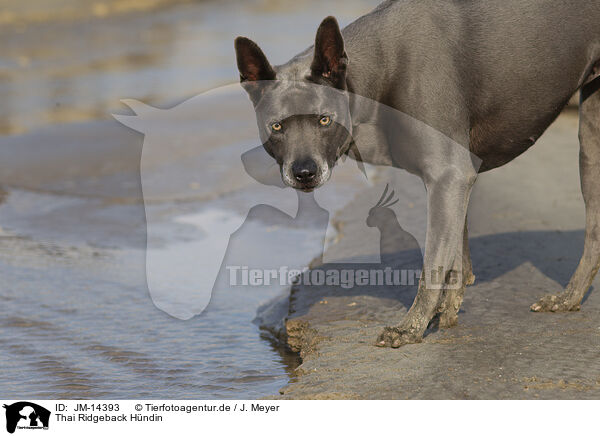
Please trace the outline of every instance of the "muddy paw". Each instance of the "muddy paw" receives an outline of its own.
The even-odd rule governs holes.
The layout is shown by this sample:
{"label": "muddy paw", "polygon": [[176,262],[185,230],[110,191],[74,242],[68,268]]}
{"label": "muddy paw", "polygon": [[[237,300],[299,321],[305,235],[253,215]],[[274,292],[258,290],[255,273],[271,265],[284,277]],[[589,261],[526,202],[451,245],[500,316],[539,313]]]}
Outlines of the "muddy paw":
{"label": "muddy paw", "polygon": [[417,335],[399,327],[386,327],[377,339],[376,346],[381,347],[385,347],[398,348],[405,344],[418,343],[422,341],[422,336]]}
{"label": "muddy paw", "polygon": [[580,309],[580,304],[577,302],[574,303],[568,300],[564,294],[560,294],[558,295],[549,295],[545,296],[535,303],[530,306],[530,310],[536,312],[557,312],[576,311]]}
{"label": "muddy paw", "polygon": [[458,323],[458,315],[456,312],[452,311],[446,311],[439,314],[439,320],[438,327],[444,329],[453,327],[457,325]]}

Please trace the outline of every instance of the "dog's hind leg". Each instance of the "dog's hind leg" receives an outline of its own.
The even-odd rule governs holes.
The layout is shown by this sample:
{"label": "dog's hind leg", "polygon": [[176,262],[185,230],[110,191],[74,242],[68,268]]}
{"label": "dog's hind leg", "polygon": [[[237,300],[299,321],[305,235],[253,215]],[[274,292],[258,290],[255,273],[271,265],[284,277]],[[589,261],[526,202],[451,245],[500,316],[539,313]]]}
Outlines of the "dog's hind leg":
{"label": "dog's hind leg", "polygon": [[579,310],[582,299],[589,288],[600,266],[600,78],[588,84],[581,91],[579,131],[580,145],[580,166],[581,186],[586,208],[586,222],[584,251],[579,264],[565,290],[559,294],[546,296],[531,306],[531,311],[542,312],[558,312]]}

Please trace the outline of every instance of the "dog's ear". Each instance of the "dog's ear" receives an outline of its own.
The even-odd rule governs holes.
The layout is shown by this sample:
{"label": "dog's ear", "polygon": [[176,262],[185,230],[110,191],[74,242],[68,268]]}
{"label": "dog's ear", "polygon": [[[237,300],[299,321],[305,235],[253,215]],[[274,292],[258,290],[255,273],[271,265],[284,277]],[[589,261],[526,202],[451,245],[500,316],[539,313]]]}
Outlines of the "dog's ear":
{"label": "dog's ear", "polygon": [[266,57],[258,45],[249,39],[244,37],[237,37],[234,44],[235,48],[238,68],[241,82],[268,80],[274,80],[276,75]]}
{"label": "dog's ear", "polygon": [[323,20],[318,29],[315,42],[315,48],[313,60],[311,66],[311,73],[316,78],[321,77],[331,82],[336,86],[341,86],[344,82],[348,60],[345,51],[343,38],[337,21],[334,17],[330,16]]}

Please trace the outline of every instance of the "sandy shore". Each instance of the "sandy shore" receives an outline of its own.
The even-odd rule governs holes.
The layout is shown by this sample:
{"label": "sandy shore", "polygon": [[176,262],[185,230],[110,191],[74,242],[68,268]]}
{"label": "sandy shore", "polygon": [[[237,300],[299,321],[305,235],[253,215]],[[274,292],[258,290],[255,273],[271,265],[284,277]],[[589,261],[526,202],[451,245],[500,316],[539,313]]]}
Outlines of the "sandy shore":
{"label": "sandy shore", "polygon": [[[545,294],[557,292],[566,284],[578,261],[583,247],[584,208],[579,188],[578,168],[577,116],[571,111],[562,115],[532,150],[503,168],[481,175],[476,185],[469,211],[471,247],[476,284],[468,288],[457,328],[428,331],[422,344],[404,346],[396,350],[375,348],[373,342],[383,326],[396,324],[406,312],[415,293],[414,286],[400,290],[383,286],[347,290],[329,286],[294,286],[290,295],[262,308],[257,318],[263,327],[300,354],[303,360],[292,383],[282,389],[280,399],[328,398],[387,399],[535,399],[600,398],[600,295],[596,292],[589,293],[580,312],[564,314],[538,314],[529,311],[529,305]],[[351,255],[357,246],[345,245],[343,234],[333,250]],[[341,226],[351,235],[353,223],[352,213],[344,213]],[[333,265],[312,265],[325,270]],[[353,244],[360,243],[360,238],[354,238]]]}

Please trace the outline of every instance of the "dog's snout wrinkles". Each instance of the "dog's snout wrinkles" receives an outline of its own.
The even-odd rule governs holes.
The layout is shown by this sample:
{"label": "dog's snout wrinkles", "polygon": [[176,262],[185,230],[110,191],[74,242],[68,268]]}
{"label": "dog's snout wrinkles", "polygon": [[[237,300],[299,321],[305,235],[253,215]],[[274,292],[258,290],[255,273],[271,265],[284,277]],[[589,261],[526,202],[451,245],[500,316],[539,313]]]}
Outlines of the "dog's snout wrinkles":
{"label": "dog's snout wrinkles", "polygon": [[302,183],[306,183],[312,181],[316,176],[318,169],[317,165],[314,160],[310,159],[306,159],[294,162],[292,166],[292,171],[294,178],[298,181]]}

